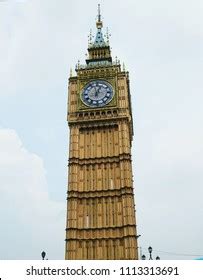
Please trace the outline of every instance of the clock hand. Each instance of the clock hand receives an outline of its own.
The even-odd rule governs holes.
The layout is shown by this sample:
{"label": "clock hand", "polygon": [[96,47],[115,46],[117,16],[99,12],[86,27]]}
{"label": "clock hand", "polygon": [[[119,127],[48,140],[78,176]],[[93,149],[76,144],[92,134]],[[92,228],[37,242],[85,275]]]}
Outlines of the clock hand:
{"label": "clock hand", "polygon": [[95,88],[95,97],[98,97],[98,90],[99,89]]}

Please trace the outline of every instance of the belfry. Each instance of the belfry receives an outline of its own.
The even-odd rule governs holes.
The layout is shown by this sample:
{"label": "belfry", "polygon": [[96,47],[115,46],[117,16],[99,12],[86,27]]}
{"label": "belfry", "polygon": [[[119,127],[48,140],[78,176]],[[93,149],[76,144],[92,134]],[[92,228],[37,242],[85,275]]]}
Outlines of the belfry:
{"label": "belfry", "polygon": [[137,236],[133,184],[131,152],[131,147],[133,136],[133,124],[131,106],[131,100],[129,80],[129,73],[121,68],[119,60],[112,61],[108,32],[105,38],[102,32],[103,25],[99,6],[96,25],[97,31],[94,42],[91,33],[89,38],[88,55],[85,65],[76,64],[76,76],[70,76],[68,91],[68,121],[70,132],[68,174],[67,218],[65,259],[74,260],[133,260],[138,259]]}

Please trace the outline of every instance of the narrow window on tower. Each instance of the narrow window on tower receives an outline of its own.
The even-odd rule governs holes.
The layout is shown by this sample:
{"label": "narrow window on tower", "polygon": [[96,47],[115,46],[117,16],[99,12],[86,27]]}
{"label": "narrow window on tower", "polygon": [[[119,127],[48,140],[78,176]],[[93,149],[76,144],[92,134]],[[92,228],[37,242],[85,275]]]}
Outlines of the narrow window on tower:
{"label": "narrow window on tower", "polygon": [[110,188],[113,189],[114,188],[113,183],[113,179],[110,179]]}
{"label": "narrow window on tower", "polygon": [[[112,216],[112,221],[114,227],[115,224],[115,218],[114,205],[113,207]],[[112,204],[113,206],[113,203]]]}

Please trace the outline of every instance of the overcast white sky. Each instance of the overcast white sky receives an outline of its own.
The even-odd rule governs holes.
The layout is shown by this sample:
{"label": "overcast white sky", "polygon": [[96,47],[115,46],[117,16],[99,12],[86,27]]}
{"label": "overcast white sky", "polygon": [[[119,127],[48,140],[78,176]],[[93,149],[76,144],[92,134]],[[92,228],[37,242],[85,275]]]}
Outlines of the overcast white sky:
{"label": "overcast white sky", "polygon": [[[110,29],[112,51],[113,57],[117,56],[126,66],[130,73],[135,135],[133,147],[133,162],[136,202],[139,243],[143,253],[147,255],[147,249],[150,244],[154,248],[153,256],[159,255],[163,259],[191,259],[203,254],[203,135],[202,127],[203,119],[203,84],[202,80],[203,68],[203,2],[199,0],[127,0],[123,1],[113,0],[101,0],[101,6],[104,25]],[[78,59],[84,63],[87,50],[88,33],[91,27],[95,31],[95,22],[98,2],[91,0],[84,1],[74,0],[20,0],[0,1],[0,228],[0,259],[39,259],[42,250],[46,250],[48,259],[64,259],[64,251],[66,202],[68,131],[66,121],[67,86],[70,67],[74,67]]]}

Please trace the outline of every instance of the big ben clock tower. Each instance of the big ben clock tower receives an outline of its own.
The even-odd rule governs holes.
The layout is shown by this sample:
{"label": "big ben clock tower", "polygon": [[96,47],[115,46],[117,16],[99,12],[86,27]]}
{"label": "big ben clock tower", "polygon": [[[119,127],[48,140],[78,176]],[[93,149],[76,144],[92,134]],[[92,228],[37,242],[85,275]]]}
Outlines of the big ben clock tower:
{"label": "big ben clock tower", "polygon": [[68,122],[70,130],[70,139],[68,173],[67,220],[65,259],[76,260],[122,260],[138,259],[136,224],[132,172],[131,147],[133,135],[131,104],[128,72],[122,71],[118,59],[114,63],[112,60],[108,37],[105,41],[101,30],[103,26],[99,6],[98,18],[96,23],[97,31],[94,42],[90,39],[88,49],[88,57],[85,65],[77,64],[76,69],[77,75],[69,77],[68,112]]}

